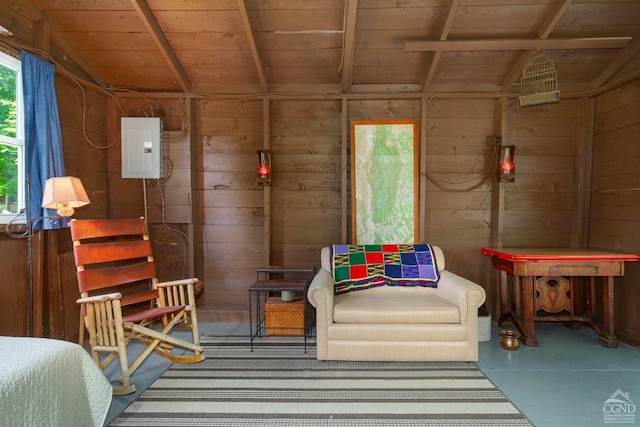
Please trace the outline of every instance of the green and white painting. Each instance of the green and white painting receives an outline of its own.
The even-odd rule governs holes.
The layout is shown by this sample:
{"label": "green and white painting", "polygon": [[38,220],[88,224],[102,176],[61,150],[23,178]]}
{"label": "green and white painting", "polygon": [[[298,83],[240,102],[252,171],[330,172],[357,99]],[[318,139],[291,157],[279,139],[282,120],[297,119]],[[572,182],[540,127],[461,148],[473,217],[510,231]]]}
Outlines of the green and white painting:
{"label": "green and white painting", "polygon": [[417,121],[352,121],[351,126],[352,180],[353,238],[355,244],[407,243],[414,243],[417,235],[416,217],[417,203],[417,163],[416,146]]}

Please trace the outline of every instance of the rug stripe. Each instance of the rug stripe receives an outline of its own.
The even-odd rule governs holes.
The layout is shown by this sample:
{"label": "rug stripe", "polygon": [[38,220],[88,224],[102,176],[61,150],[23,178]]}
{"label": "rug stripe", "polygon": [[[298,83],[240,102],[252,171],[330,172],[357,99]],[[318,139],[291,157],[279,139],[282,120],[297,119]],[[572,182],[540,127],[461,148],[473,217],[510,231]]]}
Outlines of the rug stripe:
{"label": "rug stripe", "polygon": [[174,389],[157,389],[149,390],[139,397],[139,401],[149,400],[154,401],[170,401],[189,400],[196,401],[200,400],[257,401],[266,400],[279,402],[285,399],[290,400],[311,402],[318,401],[353,401],[363,401],[367,402],[378,401],[394,401],[435,402],[449,400],[463,402],[490,401],[507,401],[503,394],[497,390],[486,391],[470,390],[420,390],[416,391],[396,390],[392,391],[368,390],[358,390],[356,398],[352,390],[329,390],[325,391],[293,390],[284,391],[264,390],[221,390],[217,389],[182,390],[178,392]]}
{"label": "rug stripe", "polygon": [[[198,378],[208,378],[212,379],[225,378],[241,378],[248,377],[254,379],[263,379],[294,378],[295,370],[279,371],[273,371],[269,372],[253,370],[234,370],[228,369],[210,368],[209,370],[171,371],[167,372],[164,376],[166,378],[179,378],[183,379]],[[423,372],[417,371],[393,371],[394,378],[398,379],[407,378],[415,379],[419,378],[446,379],[483,378],[482,373],[475,371],[470,372],[440,371]],[[315,372],[304,377],[310,379],[344,378],[363,379],[385,379],[389,376],[382,376],[379,370],[374,371],[360,371],[356,372],[342,371],[335,371]]]}
{"label": "rug stripe", "polygon": [[518,410],[508,402],[384,402],[376,401],[373,406],[370,402],[291,402],[271,400],[260,402],[237,401],[232,402],[205,401],[174,401],[170,402],[146,401],[135,400],[125,412],[171,413],[176,412],[202,413],[265,414],[311,414],[322,415],[359,414],[369,416],[373,414],[395,414],[399,415],[416,414],[432,414],[432,413],[453,415],[468,414],[519,414]]}
{"label": "rug stripe", "polygon": [[176,415],[169,418],[161,417],[142,417],[120,418],[110,425],[116,427],[141,427],[145,426],[166,427],[236,427],[240,426],[249,427],[355,427],[447,427],[451,426],[488,427],[532,427],[531,423],[525,419],[501,418],[485,418],[485,416],[450,419],[438,417],[432,418],[391,417],[393,418],[379,417],[372,419],[338,418],[326,419],[315,419],[311,417],[300,418],[280,415],[272,418],[266,418],[236,417],[232,415],[210,413],[195,416],[191,414]]}

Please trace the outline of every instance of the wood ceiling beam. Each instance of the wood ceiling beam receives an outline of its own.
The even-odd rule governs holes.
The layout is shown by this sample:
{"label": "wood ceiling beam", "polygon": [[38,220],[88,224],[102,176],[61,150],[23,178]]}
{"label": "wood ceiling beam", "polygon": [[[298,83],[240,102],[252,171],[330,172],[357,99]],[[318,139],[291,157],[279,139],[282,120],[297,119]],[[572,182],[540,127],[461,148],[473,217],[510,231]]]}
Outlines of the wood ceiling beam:
{"label": "wood ceiling beam", "polygon": [[[449,4],[447,15],[440,33],[440,40],[446,40],[450,31],[456,13],[460,3],[460,0],[452,0]],[[422,92],[426,93],[432,82],[441,56],[441,52],[434,52],[428,66],[428,70],[422,86]]]}
{"label": "wood ceiling beam", "polygon": [[251,53],[256,69],[261,88],[264,93],[268,93],[268,85],[264,69],[255,39],[255,35],[249,18],[248,9],[246,2],[246,0],[238,0],[238,6],[241,17],[241,20],[243,24]]}
{"label": "wood ceiling beam", "polygon": [[59,29],[53,27],[51,23],[49,25],[49,30],[51,37],[56,43],[65,53],[71,61],[75,64],[91,78],[99,86],[103,88],[107,87],[106,81],[101,77],[90,63],[85,60],[77,50],[72,45]]}
{"label": "wood ceiling beam", "polygon": [[102,77],[98,75],[96,71],[79,53],[68,40],[66,36],[51,22],[46,14],[30,0],[23,0],[21,4],[22,9],[32,21],[36,21],[40,20],[47,21],[47,30],[51,39],[53,39],[63,52],[67,55],[68,59],[72,62],[98,85],[104,88],[106,87],[106,83]]}
{"label": "wood ceiling beam", "polygon": [[161,54],[165,59],[169,67],[176,78],[180,86],[185,93],[191,92],[191,82],[186,72],[177,57],[173,48],[169,42],[150,8],[145,0],[131,0],[132,5],[145,26],[149,32],[149,34],[154,41]]}
{"label": "wood ceiling beam", "polygon": [[608,82],[610,78],[633,58],[637,56],[640,52],[640,41],[635,40],[620,52],[609,66],[594,80],[593,85],[594,90],[599,88],[603,85]]}
{"label": "wood ceiling beam", "polygon": [[[547,17],[546,22],[541,26],[537,35],[539,39],[547,39],[563,15],[571,4],[573,0],[559,0]],[[522,53],[510,71],[503,80],[501,86],[505,91],[512,87],[514,83],[518,80],[522,73],[523,67],[534,58],[538,51],[536,50],[531,50]]]}
{"label": "wood ceiling beam", "polygon": [[353,65],[355,45],[355,34],[358,0],[347,0],[345,6],[345,14],[343,26],[343,48],[342,71],[342,93],[349,93],[351,90],[353,75]]}
{"label": "wood ceiling beam", "polygon": [[602,37],[597,38],[555,39],[501,39],[467,40],[423,41],[410,41],[405,43],[405,51],[430,51],[434,52],[455,51],[505,51],[528,50],[559,50],[582,49],[600,49],[623,48],[633,39],[630,37]]}
{"label": "wood ceiling beam", "polygon": [[547,39],[557,24],[571,4],[572,4],[573,0],[559,0],[556,4],[547,18],[546,22],[542,25],[540,30],[538,34],[538,38],[543,39]]}

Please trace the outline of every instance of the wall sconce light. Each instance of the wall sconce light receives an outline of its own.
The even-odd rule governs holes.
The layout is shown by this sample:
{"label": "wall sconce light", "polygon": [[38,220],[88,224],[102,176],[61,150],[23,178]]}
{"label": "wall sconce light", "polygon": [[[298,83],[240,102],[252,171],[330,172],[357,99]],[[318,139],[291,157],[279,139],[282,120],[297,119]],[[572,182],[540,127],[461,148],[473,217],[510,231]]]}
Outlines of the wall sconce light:
{"label": "wall sconce light", "polygon": [[55,177],[47,179],[45,183],[45,187],[43,192],[42,207],[50,209],[57,209],[58,216],[65,217],[72,216],[75,208],[81,207],[90,203],[88,196],[79,178],[68,176],[63,177]]}
{"label": "wall sconce light", "polygon": [[515,146],[501,146],[500,150],[499,171],[499,182],[513,182],[515,179]]}
{"label": "wall sconce light", "polygon": [[258,160],[257,175],[257,180],[258,184],[263,185],[271,185],[271,176],[272,170],[271,165],[270,150],[258,150],[257,153]]}

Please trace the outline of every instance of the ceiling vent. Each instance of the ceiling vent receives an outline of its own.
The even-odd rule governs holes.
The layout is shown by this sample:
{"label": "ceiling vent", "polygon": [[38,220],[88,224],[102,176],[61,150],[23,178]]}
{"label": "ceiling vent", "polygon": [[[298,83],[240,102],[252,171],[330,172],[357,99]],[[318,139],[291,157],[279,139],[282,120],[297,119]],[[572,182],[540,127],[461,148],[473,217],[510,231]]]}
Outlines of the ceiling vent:
{"label": "ceiling vent", "polygon": [[554,61],[543,55],[538,55],[523,67],[521,82],[521,95],[519,99],[521,107],[542,104],[551,103],[560,101],[560,92],[557,85],[557,75]]}

